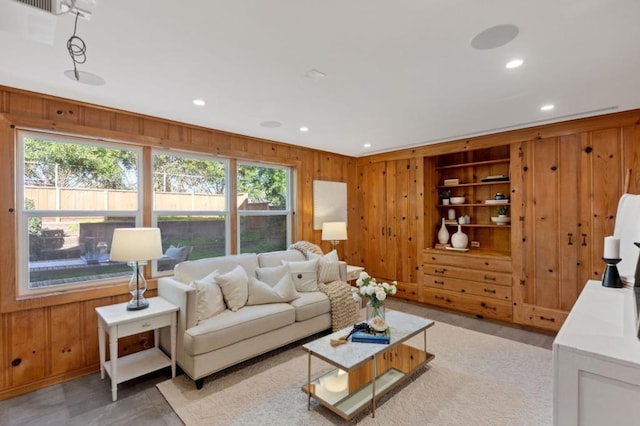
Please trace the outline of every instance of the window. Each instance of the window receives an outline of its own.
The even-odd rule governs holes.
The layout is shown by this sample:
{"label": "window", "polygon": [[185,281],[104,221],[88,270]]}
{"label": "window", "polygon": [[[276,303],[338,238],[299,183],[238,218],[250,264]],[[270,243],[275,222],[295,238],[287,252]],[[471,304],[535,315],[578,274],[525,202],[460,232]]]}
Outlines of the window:
{"label": "window", "polygon": [[226,162],[209,157],[153,151],[153,201],[154,205],[153,216],[154,225],[161,229],[164,256],[156,262],[156,272],[170,273],[175,265],[182,261],[225,255],[228,251],[227,247],[228,221],[228,204],[226,187],[228,166]]}
{"label": "window", "polygon": [[[142,163],[143,149],[126,144],[22,130],[18,132],[16,155],[17,172],[18,272],[18,297],[56,292],[123,281],[131,275],[131,269],[125,262],[110,262],[109,256],[114,228],[144,226],[158,226],[161,231],[164,256],[153,263],[153,275],[170,275],[175,265],[181,261],[220,256],[230,253],[231,237],[237,240],[240,253],[287,249],[291,239],[292,218],[291,205],[291,171],[288,167],[238,163],[237,176],[229,177],[229,162],[210,155],[151,149],[150,164]],[[238,209],[237,235],[231,235],[230,214],[233,197]],[[237,190],[231,195],[227,188],[228,179],[235,179]],[[152,182],[142,182],[147,173],[152,177]]]}
{"label": "window", "polygon": [[287,249],[291,239],[291,198],[290,169],[286,167],[269,166],[246,163],[239,163],[237,175],[239,235],[239,253],[262,252]]}
{"label": "window", "polygon": [[36,294],[90,285],[131,274],[131,270],[125,263],[109,262],[109,252],[114,227],[135,227],[141,217],[141,197],[139,191],[141,150],[101,142],[22,131],[18,135],[17,187],[18,205],[18,273],[19,295]]}

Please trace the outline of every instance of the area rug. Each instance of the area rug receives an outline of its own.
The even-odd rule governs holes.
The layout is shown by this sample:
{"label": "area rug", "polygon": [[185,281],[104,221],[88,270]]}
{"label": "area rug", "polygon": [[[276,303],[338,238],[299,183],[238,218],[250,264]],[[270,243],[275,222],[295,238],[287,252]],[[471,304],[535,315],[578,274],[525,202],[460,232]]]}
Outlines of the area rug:
{"label": "area rug", "polygon": [[[437,323],[427,331],[427,348],[437,356],[427,367],[415,373],[408,382],[384,397],[378,405],[374,419],[369,409],[347,424],[447,425],[547,425],[552,423],[552,402],[551,351],[441,323]],[[158,384],[159,390],[186,425],[311,425],[346,424],[342,419],[325,408],[315,404],[307,411],[307,396],[300,390],[307,377],[307,355],[300,346],[296,346],[208,378],[202,390],[196,390],[194,383],[184,375]],[[328,364],[313,358],[311,374],[316,375],[331,368]],[[419,348],[421,339],[414,342]]]}

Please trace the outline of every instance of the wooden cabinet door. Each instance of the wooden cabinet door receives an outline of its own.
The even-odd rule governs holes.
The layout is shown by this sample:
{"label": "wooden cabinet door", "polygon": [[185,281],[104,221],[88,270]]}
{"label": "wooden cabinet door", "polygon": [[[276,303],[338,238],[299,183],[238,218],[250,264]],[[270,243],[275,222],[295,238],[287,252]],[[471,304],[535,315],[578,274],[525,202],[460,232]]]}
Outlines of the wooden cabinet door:
{"label": "wooden cabinet door", "polygon": [[362,167],[359,177],[359,204],[361,212],[360,218],[363,241],[361,263],[372,277],[379,277],[384,271],[385,266],[387,224],[386,219],[387,211],[385,185],[386,163],[380,162],[366,165]]}
{"label": "wooden cabinet door", "polygon": [[558,330],[588,279],[600,279],[603,267],[601,257],[604,237],[612,234],[617,202],[621,194],[621,147],[617,132],[604,130],[542,139],[522,143],[519,147],[518,159],[514,168],[514,211],[521,222],[515,225],[513,243],[518,250],[514,273],[514,322]]}
{"label": "wooden cabinet door", "polygon": [[369,164],[363,167],[359,177],[361,216],[365,244],[362,251],[363,255],[362,263],[369,274],[380,280],[393,281],[393,280],[417,283],[419,258],[418,247],[418,210],[422,203],[418,198],[423,193],[417,189],[420,181],[417,176],[423,173],[420,161],[415,159],[407,159]]}

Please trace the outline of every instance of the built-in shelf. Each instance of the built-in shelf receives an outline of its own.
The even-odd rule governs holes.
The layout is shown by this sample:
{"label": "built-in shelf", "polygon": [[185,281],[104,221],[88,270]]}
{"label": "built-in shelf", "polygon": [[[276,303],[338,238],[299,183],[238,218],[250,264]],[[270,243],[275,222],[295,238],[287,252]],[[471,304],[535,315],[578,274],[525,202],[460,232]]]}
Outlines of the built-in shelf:
{"label": "built-in shelf", "polygon": [[436,207],[442,208],[461,207],[493,207],[506,206],[510,206],[510,203],[489,204],[485,203],[472,203],[468,204],[451,204],[445,205],[441,204]]}
{"label": "built-in shelf", "polygon": [[457,226],[473,228],[505,228],[509,228],[510,224],[501,225],[491,224],[474,223],[468,224],[461,224],[445,223],[446,226],[456,227]]}
{"label": "built-in shelf", "polygon": [[436,167],[436,170],[443,170],[459,168],[472,167],[491,165],[498,164],[503,164],[510,163],[510,159],[501,159],[481,161],[475,162],[461,163],[443,166]]}
{"label": "built-in shelf", "polygon": [[[512,224],[497,224],[491,220],[502,209],[511,209],[511,204],[508,198],[511,193],[510,169],[511,165],[510,146],[500,146],[476,150],[439,155],[436,162],[434,181],[438,197],[435,210],[434,224],[436,231],[440,228],[442,218],[448,219],[447,210],[454,210],[456,220],[463,216],[469,215],[472,222],[460,225],[470,241],[476,241],[484,248],[500,251],[509,252],[511,244],[510,228]],[[445,191],[452,197],[464,197],[464,204],[442,204],[442,195]],[[446,224],[450,233],[459,224],[450,222]],[[498,194],[508,197],[500,203],[496,202],[495,197],[500,198]],[[445,186],[445,182],[454,183]]]}
{"label": "built-in shelf", "polygon": [[468,183],[464,183],[453,185],[440,185],[439,188],[442,189],[450,188],[465,187],[486,186],[493,185],[510,184],[510,180],[506,180],[502,181],[480,182]]}

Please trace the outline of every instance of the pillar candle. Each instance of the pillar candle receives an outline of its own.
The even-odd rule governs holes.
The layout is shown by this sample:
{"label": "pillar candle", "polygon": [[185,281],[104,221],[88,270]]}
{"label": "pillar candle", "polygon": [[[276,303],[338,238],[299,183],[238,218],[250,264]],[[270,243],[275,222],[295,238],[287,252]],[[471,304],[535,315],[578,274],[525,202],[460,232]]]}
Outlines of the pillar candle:
{"label": "pillar candle", "polygon": [[604,244],[604,258],[609,259],[620,259],[620,240],[612,236],[607,236],[609,237],[605,237]]}

